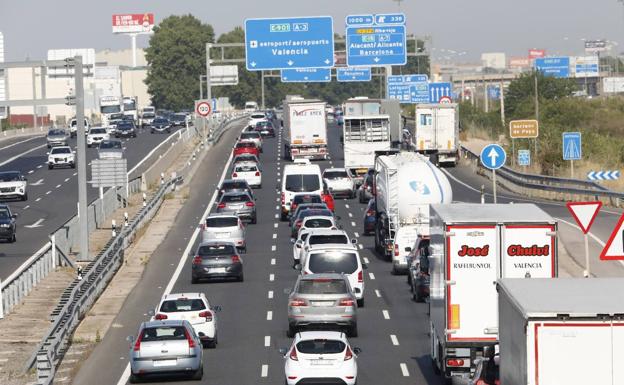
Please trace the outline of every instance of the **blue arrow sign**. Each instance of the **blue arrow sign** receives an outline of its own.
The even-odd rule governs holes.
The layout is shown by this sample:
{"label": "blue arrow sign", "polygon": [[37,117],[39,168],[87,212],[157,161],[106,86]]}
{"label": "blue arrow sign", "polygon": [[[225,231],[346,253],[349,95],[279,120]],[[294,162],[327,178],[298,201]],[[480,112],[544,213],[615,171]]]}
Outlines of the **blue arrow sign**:
{"label": "blue arrow sign", "polygon": [[[352,26],[348,25],[346,29],[346,51],[347,55],[346,60],[348,66],[371,66],[404,65],[407,61],[407,49],[405,31],[405,16],[402,14],[385,14],[381,15],[374,15],[374,22],[368,25],[360,24],[357,26]],[[347,16],[348,21],[351,16]]]}
{"label": "blue arrow sign", "polygon": [[551,76],[559,78],[565,78],[569,77],[570,73],[570,57],[546,57],[544,58],[536,58],[534,63],[536,70],[540,71],[546,76]]}
{"label": "blue arrow sign", "polygon": [[327,68],[310,68],[308,69],[285,69],[281,70],[281,82],[331,82],[331,69]]}
{"label": "blue arrow sign", "polygon": [[396,99],[403,103],[429,103],[429,96],[428,75],[415,74],[413,75],[394,75],[388,76],[387,87],[387,99]]}
{"label": "blue arrow sign", "polygon": [[258,70],[271,70],[297,68],[331,68],[334,63],[334,45],[333,22],[332,17],[308,17],[302,18],[250,19],[245,19],[245,34],[246,68],[251,71]]}
{"label": "blue arrow sign", "polygon": [[500,145],[496,144],[489,144],[482,149],[480,156],[480,160],[484,167],[493,170],[501,168],[505,164],[506,160],[506,152]]}
{"label": "blue arrow sign", "polygon": [[439,103],[440,99],[445,96],[452,98],[452,84],[449,82],[441,82],[437,83],[429,83],[429,103]]}
{"label": "blue arrow sign", "polygon": [[495,100],[499,100],[500,98],[500,87],[498,86],[488,86],[488,92],[489,98]]}
{"label": "blue arrow sign", "polygon": [[521,166],[530,166],[531,160],[531,155],[530,150],[518,150],[518,165]]}
{"label": "blue arrow sign", "polygon": [[360,68],[354,67],[349,67],[345,68],[336,68],[337,81],[342,82],[351,82],[370,81],[372,77],[371,68],[365,67]]}
{"label": "blue arrow sign", "polygon": [[578,160],[582,159],[582,136],[580,132],[564,132],[562,135],[562,144],[563,160]]}
{"label": "blue arrow sign", "polygon": [[614,170],[609,170],[605,171],[592,171],[588,172],[587,177],[590,180],[594,181],[611,180],[615,180],[619,179],[620,175],[620,171]]}

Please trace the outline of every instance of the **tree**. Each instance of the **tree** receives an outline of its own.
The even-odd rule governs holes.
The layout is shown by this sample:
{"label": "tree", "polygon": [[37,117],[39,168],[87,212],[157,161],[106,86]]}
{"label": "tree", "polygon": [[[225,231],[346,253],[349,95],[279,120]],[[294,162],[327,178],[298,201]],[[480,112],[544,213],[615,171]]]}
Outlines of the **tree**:
{"label": "tree", "polygon": [[186,108],[192,108],[194,102],[199,96],[198,84],[200,75],[205,73],[205,44],[214,41],[214,32],[211,25],[205,24],[190,14],[182,16],[170,16],[164,19],[159,25],[154,27],[154,33],[150,39],[150,44],[146,51],[146,57],[149,67],[146,80],[148,91],[152,97],[152,104],[160,108],[179,110]]}
{"label": "tree", "polygon": [[550,76],[546,76],[541,72],[534,72],[524,73],[517,78],[511,81],[508,89],[505,94],[505,109],[508,116],[512,118],[528,118],[532,107],[534,110],[535,76],[537,76],[538,90],[538,95],[540,103],[547,100],[555,100],[566,97],[571,96],[578,88],[574,79],[561,78],[557,78]]}

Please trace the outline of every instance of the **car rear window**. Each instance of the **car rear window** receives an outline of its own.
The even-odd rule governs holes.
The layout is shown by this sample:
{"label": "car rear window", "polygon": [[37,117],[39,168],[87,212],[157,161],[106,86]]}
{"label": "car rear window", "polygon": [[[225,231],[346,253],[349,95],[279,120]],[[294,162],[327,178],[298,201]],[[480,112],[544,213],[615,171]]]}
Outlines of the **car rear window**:
{"label": "car rear window", "polygon": [[314,174],[291,174],[286,176],[285,190],[292,192],[309,192],[316,191],[320,189],[320,184],[319,180],[318,175]]}
{"label": "car rear window", "polygon": [[214,217],[210,218],[206,218],[206,227],[212,228],[217,227],[233,227],[238,226],[238,218],[234,217]]}
{"label": "car rear window", "polygon": [[328,171],[323,174],[323,177],[327,179],[331,179],[348,178],[348,175],[346,171]]}
{"label": "car rear window", "polygon": [[241,133],[241,139],[255,139],[259,138],[258,134],[254,132],[243,132],[245,133]]}
{"label": "car rear window", "polygon": [[11,218],[8,210],[4,208],[0,208],[0,219],[4,219],[3,220]]}
{"label": "car rear window", "polygon": [[358,266],[357,255],[354,253],[338,251],[322,251],[324,252],[312,253],[309,257],[309,270],[314,273],[328,273],[332,272],[337,273],[352,274],[357,270]]}
{"label": "car rear window", "polygon": [[159,311],[167,313],[177,312],[196,311],[207,309],[202,299],[195,299],[179,298],[174,300],[167,300],[163,302],[161,306]]}
{"label": "car rear window", "polygon": [[199,247],[197,255],[202,256],[210,256],[227,255],[231,255],[236,254],[235,246],[227,244],[221,244],[219,245],[204,245]]}
{"label": "car rear window", "polygon": [[140,337],[142,342],[150,342],[168,340],[186,340],[186,330],[184,326],[160,326],[158,327],[154,327],[144,328],[142,332]]}
{"label": "car rear window", "polygon": [[349,242],[348,238],[344,235],[340,234],[336,234],[332,235],[312,235],[309,240],[309,245],[324,244],[334,243],[337,244],[348,244]]}
{"label": "car rear window", "polygon": [[335,354],[343,352],[347,346],[344,342],[336,340],[316,339],[312,340],[301,341],[297,343],[296,347],[299,352],[303,354]]}
{"label": "car rear window", "polygon": [[298,215],[298,219],[303,219],[310,216],[333,216],[333,215],[330,210],[322,209],[323,210],[316,209],[308,209],[301,211]]}
{"label": "car rear window", "polygon": [[231,195],[224,195],[222,198],[222,202],[228,203],[233,202],[246,202],[250,201],[250,197],[245,194],[235,194]]}
{"label": "car rear window", "polygon": [[221,188],[222,189],[246,189],[248,186],[246,182],[244,181],[231,181],[227,182],[224,182]]}
{"label": "car rear window", "polygon": [[242,148],[255,147],[255,144],[252,142],[238,142],[236,145],[237,148]]}
{"label": "car rear window", "polygon": [[244,155],[240,155],[235,158],[234,163],[242,162],[247,161],[253,162],[257,162],[257,158],[254,155],[248,154],[247,155],[243,154]]}
{"label": "car rear window", "polygon": [[323,218],[310,218],[305,221],[304,226],[307,228],[327,228],[333,226],[333,224],[331,220]]}
{"label": "car rear window", "polygon": [[117,141],[103,141],[100,145],[100,149],[109,149],[107,148],[116,149],[120,149],[123,147],[122,146],[121,142]]}
{"label": "car rear window", "polygon": [[297,195],[293,198],[293,202],[296,204],[305,203],[323,203],[323,202],[320,196],[315,194],[309,194],[304,195]]}
{"label": "car rear window", "polygon": [[253,172],[257,171],[257,166],[255,165],[240,165],[235,167],[235,171],[238,172]]}
{"label": "car rear window", "polygon": [[348,292],[347,286],[345,280],[341,279],[324,279],[309,279],[301,280],[297,289],[297,292],[301,294],[342,294]]}

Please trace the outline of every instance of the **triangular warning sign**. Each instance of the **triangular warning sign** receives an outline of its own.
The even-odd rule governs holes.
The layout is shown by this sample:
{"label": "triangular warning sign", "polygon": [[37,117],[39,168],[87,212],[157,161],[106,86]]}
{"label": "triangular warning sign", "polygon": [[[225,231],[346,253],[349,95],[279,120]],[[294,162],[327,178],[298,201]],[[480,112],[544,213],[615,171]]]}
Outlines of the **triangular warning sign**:
{"label": "triangular warning sign", "polygon": [[602,202],[598,201],[590,201],[588,202],[570,202],[566,203],[566,205],[572,214],[579,226],[585,234],[587,234],[593,223],[599,211],[602,206]]}
{"label": "triangular warning sign", "polygon": [[600,256],[600,260],[624,260],[624,213],[620,218],[605,246]]}

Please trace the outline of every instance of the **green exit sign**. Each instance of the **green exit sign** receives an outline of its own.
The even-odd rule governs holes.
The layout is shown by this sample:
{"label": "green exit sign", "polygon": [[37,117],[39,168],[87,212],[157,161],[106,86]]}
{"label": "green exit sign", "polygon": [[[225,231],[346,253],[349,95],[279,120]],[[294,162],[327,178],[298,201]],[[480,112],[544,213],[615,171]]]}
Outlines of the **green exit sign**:
{"label": "green exit sign", "polygon": [[283,23],[281,24],[270,24],[270,32],[289,32],[290,30],[290,24],[288,23]]}

